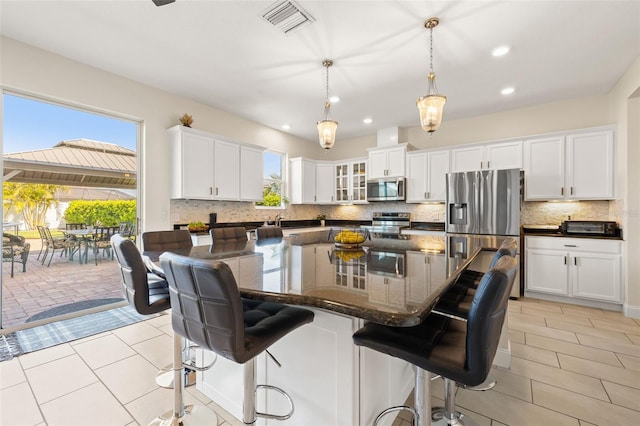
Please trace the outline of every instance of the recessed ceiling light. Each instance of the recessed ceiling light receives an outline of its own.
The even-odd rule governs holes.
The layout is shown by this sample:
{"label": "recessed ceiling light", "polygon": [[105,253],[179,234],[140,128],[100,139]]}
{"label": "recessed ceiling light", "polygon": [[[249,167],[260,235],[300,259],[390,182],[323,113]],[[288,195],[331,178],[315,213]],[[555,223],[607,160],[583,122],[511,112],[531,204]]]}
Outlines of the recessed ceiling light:
{"label": "recessed ceiling light", "polygon": [[372,119],[368,117],[366,118],[364,118],[363,121],[364,124],[370,124],[372,123]]}
{"label": "recessed ceiling light", "polygon": [[332,103],[336,103],[340,102],[340,98],[337,96],[331,96],[329,99],[330,102]]}
{"label": "recessed ceiling light", "polygon": [[515,89],[514,87],[506,87],[501,90],[501,94],[505,95],[509,95],[513,93],[514,93]]}
{"label": "recessed ceiling light", "polygon": [[491,54],[495,57],[500,57],[505,55],[510,51],[511,47],[507,45],[502,45],[504,46],[499,46],[495,48],[491,51]]}
{"label": "recessed ceiling light", "polygon": [[290,125],[286,124],[284,124],[280,127],[284,130],[288,130],[290,129]]}

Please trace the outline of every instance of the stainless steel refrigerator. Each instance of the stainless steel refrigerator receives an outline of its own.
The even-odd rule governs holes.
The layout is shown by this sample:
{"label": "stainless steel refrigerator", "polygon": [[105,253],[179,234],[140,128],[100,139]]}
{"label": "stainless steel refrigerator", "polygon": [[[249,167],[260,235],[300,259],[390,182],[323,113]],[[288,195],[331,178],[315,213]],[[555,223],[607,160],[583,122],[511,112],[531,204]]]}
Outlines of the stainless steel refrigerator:
{"label": "stainless steel refrigerator", "polygon": [[[519,244],[522,176],[520,169],[507,169],[451,173],[447,174],[446,223],[448,250],[450,261],[454,263],[462,261],[475,252],[478,247],[498,247],[505,238],[515,238]],[[492,254],[484,253],[471,267],[478,270],[488,267]],[[521,285],[517,276],[511,296],[518,297],[521,293]],[[517,258],[519,262],[519,249]]]}

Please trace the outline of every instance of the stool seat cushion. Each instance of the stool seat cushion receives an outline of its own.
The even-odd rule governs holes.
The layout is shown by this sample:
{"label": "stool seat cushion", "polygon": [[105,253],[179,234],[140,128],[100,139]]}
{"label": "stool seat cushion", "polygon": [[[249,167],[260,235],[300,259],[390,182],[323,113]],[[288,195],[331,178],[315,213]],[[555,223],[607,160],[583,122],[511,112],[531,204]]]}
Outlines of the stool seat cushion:
{"label": "stool seat cushion", "polygon": [[245,352],[242,358],[248,360],[256,356],[264,350],[299,326],[312,321],[314,316],[311,311],[286,305],[247,299],[242,299],[243,306],[245,345]]}

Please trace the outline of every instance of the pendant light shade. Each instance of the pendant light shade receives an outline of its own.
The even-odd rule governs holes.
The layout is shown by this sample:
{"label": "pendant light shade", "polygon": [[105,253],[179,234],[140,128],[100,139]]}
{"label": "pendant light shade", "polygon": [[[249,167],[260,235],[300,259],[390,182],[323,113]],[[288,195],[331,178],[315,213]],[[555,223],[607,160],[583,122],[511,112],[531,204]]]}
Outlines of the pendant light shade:
{"label": "pendant light shade", "polygon": [[436,75],[433,71],[433,41],[432,34],[433,30],[439,23],[439,18],[433,17],[427,20],[424,25],[430,32],[430,71],[428,75],[428,94],[415,101],[420,113],[420,121],[422,129],[430,133],[437,131],[440,126],[442,119],[444,106],[446,102],[446,96],[439,94],[435,82]]}
{"label": "pendant light shade", "polygon": [[327,150],[333,147],[335,143],[336,134],[338,123],[339,122],[329,119],[330,106],[331,106],[329,99],[329,67],[333,66],[333,61],[329,59],[325,59],[322,64],[326,69],[326,97],[324,111],[324,120],[316,122],[319,136],[319,142],[322,148]]}

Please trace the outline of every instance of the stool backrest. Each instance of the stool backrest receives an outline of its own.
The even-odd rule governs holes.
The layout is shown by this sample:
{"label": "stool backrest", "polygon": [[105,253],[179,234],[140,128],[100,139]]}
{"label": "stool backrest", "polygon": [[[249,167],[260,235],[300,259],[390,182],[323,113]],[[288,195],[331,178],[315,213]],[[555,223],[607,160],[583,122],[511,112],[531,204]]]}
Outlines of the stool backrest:
{"label": "stool backrest", "polygon": [[210,233],[214,246],[218,242],[241,241],[247,241],[246,227],[221,227],[219,228],[211,228]]}
{"label": "stool backrest", "polygon": [[489,266],[489,269],[494,268],[498,260],[503,256],[507,255],[513,257],[515,257],[517,253],[517,241],[513,238],[507,238],[503,242],[496,252]]}
{"label": "stool backrest", "polygon": [[477,377],[476,383],[480,383],[485,380],[491,367],[498,345],[502,328],[507,310],[507,304],[509,296],[515,277],[518,263],[512,256],[502,256],[491,270],[485,273],[477,289],[468,314],[466,341],[466,367],[472,375]]}
{"label": "stool backrest", "polygon": [[145,251],[165,251],[183,248],[191,248],[193,244],[189,230],[184,229],[180,230],[154,231],[142,233],[143,246]]}
{"label": "stool backrest", "polygon": [[264,227],[260,227],[256,228],[256,239],[259,240],[276,238],[282,238],[283,236],[282,228],[277,226],[268,226]]}
{"label": "stool backrest", "polygon": [[236,355],[245,351],[245,341],[243,307],[240,294],[232,271],[226,263],[200,260],[167,252],[160,255],[160,263],[169,284],[172,310],[172,325],[174,332],[206,349],[213,351],[226,358],[237,361]]}
{"label": "stool backrest", "polygon": [[146,266],[145,266],[140,253],[134,242],[127,238],[123,238],[120,234],[116,234],[111,237],[111,244],[116,258],[121,270],[123,294],[127,300],[136,310],[140,314],[146,315],[158,312],[169,308],[169,300],[159,306],[151,306],[149,298],[149,286]]}

